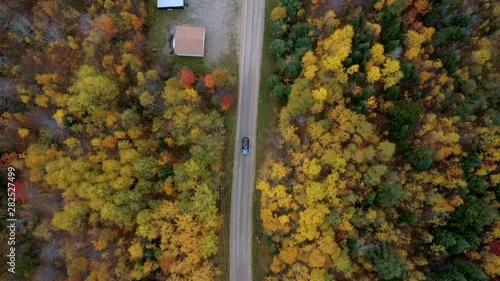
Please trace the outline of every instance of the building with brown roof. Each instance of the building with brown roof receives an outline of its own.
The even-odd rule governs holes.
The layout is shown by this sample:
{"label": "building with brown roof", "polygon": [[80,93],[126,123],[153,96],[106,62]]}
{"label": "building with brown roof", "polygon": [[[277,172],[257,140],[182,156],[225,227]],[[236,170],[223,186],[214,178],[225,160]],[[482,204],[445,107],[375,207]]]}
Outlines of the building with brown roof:
{"label": "building with brown roof", "polygon": [[205,32],[205,27],[178,26],[177,25],[173,41],[174,53],[179,56],[185,56],[204,57]]}

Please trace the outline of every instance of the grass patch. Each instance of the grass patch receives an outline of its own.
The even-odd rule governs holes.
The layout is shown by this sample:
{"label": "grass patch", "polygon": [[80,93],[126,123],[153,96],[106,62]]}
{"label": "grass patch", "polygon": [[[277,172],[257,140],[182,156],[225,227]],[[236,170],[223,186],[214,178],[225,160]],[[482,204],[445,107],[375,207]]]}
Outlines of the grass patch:
{"label": "grass patch", "polygon": [[208,72],[212,67],[205,59],[198,57],[191,57],[175,56],[175,55],[169,58],[169,60],[173,66],[174,65],[175,65],[174,70],[179,70],[184,67],[186,67],[193,71],[196,75],[202,75]]}
{"label": "grass patch", "polygon": [[267,78],[273,74],[273,59],[271,55],[268,51],[273,38],[270,32],[267,28],[271,22],[270,15],[271,11],[277,4],[277,0],[266,1],[265,14],[265,26],[262,55],[261,70],[259,101],[257,123],[257,144],[256,166],[257,168],[261,166],[263,162],[265,153],[265,144],[266,136],[270,128],[273,128],[274,119],[272,115],[273,107],[273,101],[269,93],[270,92],[267,86]]}
{"label": "grass patch", "polygon": [[239,43],[237,34],[231,34],[230,39],[230,45],[229,43],[230,48],[229,52],[223,57],[220,59],[218,67],[226,70],[230,73],[235,73],[235,74],[239,73],[239,62],[238,64],[239,58],[237,52],[237,47]]}
{"label": "grass patch", "polygon": [[[265,25],[261,66],[261,72],[259,100],[257,123],[257,137],[256,144],[257,148],[256,161],[256,169],[259,170],[264,160],[266,139],[275,123],[275,113],[273,113],[273,102],[266,84],[267,79],[273,72],[273,62],[272,57],[268,50],[273,38],[268,28],[271,22],[270,15],[272,10],[277,4],[277,0],[266,1],[265,14]],[[253,280],[259,281],[264,280],[266,276],[270,274],[270,266],[273,257],[274,245],[270,239],[263,232],[262,221],[260,217],[260,211],[261,207],[260,203],[261,191],[255,190],[253,198],[253,232],[252,255],[252,264]]]}
{"label": "grass patch", "polygon": [[[216,67],[227,70],[230,73],[234,73],[237,77],[239,74],[239,58],[238,54],[239,44],[239,34],[234,32],[232,29],[229,38],[229,49],[228,53],[221,57],[217,63]],[[242,1],[233,1],[234,12],[236,15],[240,14]],[[238,24],[235,21],[234,24]],[[236,116],[235,119],[236,121]]]}
{"label": "grass patch", "polygon": [[175,10],[171,11],[161,10],[157,9],[157,0],[149,0],[148,3],[148,11],[151,16],[149,22],[150,31],[149,32],[149,36],[147,44],[147,55],[150,61],[153,62],[159,59],[163,56],[166,56],[163,53],[164,49],[167,45],[170,34],[169,33],[172,27],[172,23],[180,18],[188,16],[187,15],[185,10]]}

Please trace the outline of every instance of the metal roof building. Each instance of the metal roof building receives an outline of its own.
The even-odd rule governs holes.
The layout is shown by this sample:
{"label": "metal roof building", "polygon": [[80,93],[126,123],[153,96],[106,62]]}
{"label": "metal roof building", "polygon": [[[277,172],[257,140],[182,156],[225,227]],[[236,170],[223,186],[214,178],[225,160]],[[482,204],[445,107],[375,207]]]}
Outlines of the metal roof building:
{"label": "metal roof building", "polygon": [[157,0],[157,7],[160,9],[184,9],[185,3],[185,1],[183,0]]}

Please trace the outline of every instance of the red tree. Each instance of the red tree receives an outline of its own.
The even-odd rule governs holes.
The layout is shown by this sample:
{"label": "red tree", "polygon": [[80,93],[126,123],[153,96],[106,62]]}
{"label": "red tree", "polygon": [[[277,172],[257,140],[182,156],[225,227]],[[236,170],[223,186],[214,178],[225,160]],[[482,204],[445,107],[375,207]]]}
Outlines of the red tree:
{"label": "red tree", "polygon": [[229,94],[224,94],[221,99],[220,106],[222,111],[226,111],[230,109],[232,102],[233,104],[234,99],[233,95]]}
{"label": "red tree", "polygon": [[185,89],[187,89],[191,87],[194,83],[196,81],[196,77],[193,72],[187,69],[182,69],[179,74],[180,77],[179,80],[180,85]]}
{"label": "red tree", "polygon": [[499,254],[500,256],[500,240],[498,240],[494,241],[494,242],[490,244],[490,248],[493,253],[498,256]]}
{"label": "red tree", "polygon": [[212,89],[215,85],[215,81],[212,75],[210,74],[206,74],[204,78],[204,82],[206,87]]}

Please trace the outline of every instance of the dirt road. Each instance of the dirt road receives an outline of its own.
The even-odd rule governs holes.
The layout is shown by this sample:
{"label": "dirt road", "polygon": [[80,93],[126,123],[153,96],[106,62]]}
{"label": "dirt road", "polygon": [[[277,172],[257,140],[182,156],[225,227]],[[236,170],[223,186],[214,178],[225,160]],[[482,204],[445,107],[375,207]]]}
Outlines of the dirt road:
{"label": "dirt road", "polygon": [[[230,254],[230,281],[252,281],[252,276],[251,268],[252,240],[252,198],[254,186],[255,170],[255,149],[257,116],[262,50],[264,23],[264,16],[265,0],[242,0],[241,21],[240,26],[239,83],[238,118],[237,126],[236,145],[234,161],[233,180],[231,205]],[[245,135],[250,138],[249,155],[242,155],[242,139]]]}

